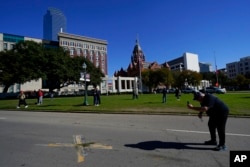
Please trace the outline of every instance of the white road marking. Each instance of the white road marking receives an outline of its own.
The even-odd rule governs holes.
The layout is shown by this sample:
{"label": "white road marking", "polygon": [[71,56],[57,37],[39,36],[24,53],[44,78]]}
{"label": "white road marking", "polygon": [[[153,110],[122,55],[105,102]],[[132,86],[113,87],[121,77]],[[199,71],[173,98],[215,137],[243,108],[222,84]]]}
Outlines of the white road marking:
{"label": "white road marking", "polygon": [[[189,133],[196,133],[205,134],[209,134],[209,132],[201,131],[196,131],[184,130],[170,129],[166,129],[166,131],[178,132]],[[226,133],[226,135],[231,136],[239,136],[246,137],[250,137],[250,134],[240,134],[230,133]]]}

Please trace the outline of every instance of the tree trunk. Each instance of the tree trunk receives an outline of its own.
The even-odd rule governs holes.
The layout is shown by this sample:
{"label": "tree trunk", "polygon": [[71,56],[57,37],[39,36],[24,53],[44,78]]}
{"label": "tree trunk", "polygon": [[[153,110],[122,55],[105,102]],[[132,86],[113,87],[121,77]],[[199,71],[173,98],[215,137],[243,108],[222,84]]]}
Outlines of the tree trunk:
{"label": "tree trunk", "polygon": [[11,85],[7,84],[9,85],[5,85],[5,86],[2,93],[7,93],[8,90]]}

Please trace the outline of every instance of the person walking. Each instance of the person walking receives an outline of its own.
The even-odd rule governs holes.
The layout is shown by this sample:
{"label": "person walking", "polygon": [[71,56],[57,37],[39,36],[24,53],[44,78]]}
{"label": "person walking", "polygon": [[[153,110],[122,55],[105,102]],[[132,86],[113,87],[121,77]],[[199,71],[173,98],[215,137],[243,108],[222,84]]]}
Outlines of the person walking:
{"label": "person walking", "polygon": [[26,97],[23,91],[21,90],[19,95],[18,96],[19,101],[18,104],[17,108],[21,108],[20,107],[22,104],[26,107],[24,108],[28,108],[28,106],[26,102]]}
{"label": "person walking", "polygon": [[167,89],[165,88],[163,88],[162,93],[163,94],[162,99],[162,103],[166,103],[167,97]]}
{"label": "person walking", "polygon": [[175,90],[175,95],[178,101],[180,100],[180,93],[181,93],[179,88],[177,87]]}
{"label": "person walking", "polygon": [[138,99],[138,92],[139,92],[137,87],[134,87],[133,94],[133,99]]}
{"label": "person walking", "polygon": [[[199,117],[202,117],[202,113],[205,112],[209,117],[208,125],[211,139],[207,141],[205,141],[204,145],[216,145],[218,146],[214,148],[214,150],[219,151],[227,150],[226,149],[225,140],[226,136],[225,134],[226,124],[229,112],[229,109],[227,105],[222,101],[218,98],[211,94],[199,92],[194,92],[194,96],[193,100],[199,101],[201,106],[197,107],[195,107],[191,104],[188,103],[187,106],[189,109],[193,109],[194,110],[199,111]],[[216,136],[216,128],[218,133],[219,139],[219,144],[217,145]]]}
{"label": "person walking", "polygon": [[38,91],[38,101],[37,105],[41,105],[43,102],[43,92],[40,88]]}

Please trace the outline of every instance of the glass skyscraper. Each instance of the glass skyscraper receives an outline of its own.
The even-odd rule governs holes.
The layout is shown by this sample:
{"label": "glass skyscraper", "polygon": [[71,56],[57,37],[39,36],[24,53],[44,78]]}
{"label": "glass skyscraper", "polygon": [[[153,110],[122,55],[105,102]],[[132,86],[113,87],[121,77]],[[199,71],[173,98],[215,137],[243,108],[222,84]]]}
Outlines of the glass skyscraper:
{"label": "glass skyscraper", "polygon": [[62,31],[65,32],[66,32],[66,18],[62,12],[58,9],[50,7],[49,7],[46,14],[44,15],[43,24],[43,38],[47,40],[58,41],[58,33]]}

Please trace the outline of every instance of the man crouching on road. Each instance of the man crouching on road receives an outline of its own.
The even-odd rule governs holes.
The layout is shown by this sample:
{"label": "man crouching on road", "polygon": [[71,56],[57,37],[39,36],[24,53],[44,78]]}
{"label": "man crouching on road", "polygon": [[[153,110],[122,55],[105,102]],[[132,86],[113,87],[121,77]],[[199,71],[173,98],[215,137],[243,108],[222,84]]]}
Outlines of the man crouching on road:
{"label": "man crouching on road", "polygon": [[187,107],[194,110],[199,111],[199,117],[201,117],[203,112],[207,112],[206,113],[209,117],[208,125],[210,133],[211,139],[211,140],[205,142],[204,144],[209,145],[217,145],[216,136],[216,128],[218,133],[219,139],[219,145],[213,150],[220,151],[226,150],[225,139],[225,131],[227,119],[228,117],[229,109],[226,104],[212,94],[205,94],[201,92],[194,92],[194,99],[192,100],[196,100],[200,102],[201,106],[199,107],[195,107],[191,104],[187,104]]}

